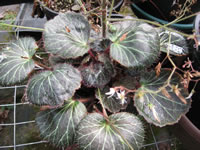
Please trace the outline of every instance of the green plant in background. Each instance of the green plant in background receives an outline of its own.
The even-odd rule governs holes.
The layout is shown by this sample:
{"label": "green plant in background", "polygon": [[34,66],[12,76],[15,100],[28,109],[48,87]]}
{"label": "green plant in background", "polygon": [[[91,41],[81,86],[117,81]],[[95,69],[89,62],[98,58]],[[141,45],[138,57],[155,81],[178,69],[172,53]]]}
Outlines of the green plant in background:
{"label": "green plant in background", "polygon": [[[7,11],[4,15],[2,19],[1,17],[0,23],[8,23],[9,20],[9,24],[13,24],[17,15],[17,13],[12,11]],[[12,28],[7,26],[0,25],[0,30],[4,30],[8,31],[12,30]]]}
{"label": "green plant in background", "polygon": [[[37,52],[38,46],[33,38],[27,37],[21,38],[1,50],[0,55],[0,82],[2,86],[14,85],[22,83],[25,79],[29,79],[25,93],[26,99],[31,103],[41,107],[45,106],[49,109],[37,113],[36,122],[44,139],[59,147],[70,147],[76,149],[105,150],[115,149],[126,150],[130,149],[138,150],[143,144],[145,131],[143,124],[137,116],[138,113],[145,118],[148,122],[160,127],[176,123],[182,115],[186,113],[190,107],[191,101],[182,77],[176,70],[177,69],[169,54],[179,56],[188,54],[188,49],[184,37],[177,33],[164,29],[156,28],[144,22],[130,17],[126,17],[122,20],[117,22],[104,22],[104,24],[102,32],[97,32],[92,29],[88,21],[83,15],[75,13],[69,12],[64,14],[60,14],[45,24],[44,33],[44,39],[45,50],[50,54],[48,63],[42,58],[38,57]],[[168,69],[161,68],[163,63],[167,58],[174,68]],[[159,63],[158,60],[161,50],[167,53],[167,57]],[[157,63],[156,70],[153,66]],[[137,112],[134,112],[135,107]],[[36,67],[40,69],[35,70]]]}

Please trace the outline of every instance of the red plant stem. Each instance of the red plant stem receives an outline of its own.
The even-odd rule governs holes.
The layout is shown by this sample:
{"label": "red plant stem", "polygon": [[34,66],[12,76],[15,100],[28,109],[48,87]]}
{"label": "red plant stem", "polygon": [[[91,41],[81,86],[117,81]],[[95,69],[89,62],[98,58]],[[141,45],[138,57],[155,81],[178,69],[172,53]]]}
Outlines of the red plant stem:
{"label": "red plant stem", "polygon": [[40,107],[40,111],[44,111],[50,109],[54,109],[58,108],[62,106],[62,104],[55,106],[45,105]]}
{"label": "red plant stem", "polygon": [[75,100],[79,101],[83,103],[86,103],[91,101],[94,100],[94,97],[87,97],[89,98],[84,98],[77,99]]}
{"label": "red plant stem", "polygon": [[36,61],[34,61],[34,63],[43,68],[47,70],[48,70],[52,71],[53,69],[42,64]]}
{"label": "red plant stem", "polygon": [[104,115],[94,104],[94,108],[96,112],[104,116]]}
{"label": "red plant stem", "polygon": [[95,58],[95,56],[92,52],[90,48],[88,51],[89,55],[93,58]]}
{"label": "red plant stem", "polygon": [[95,101],[92,101],[88,107],[87,108],[89,111],[90,109],[90,108],[94,106]]}
{"label": "red plant stem", "polygon": [[122,91],[126,90],[125,91],[126,94],[131,93],[133,93],[137,91],[135,89],[133,90],[128,89],[122,86],[118,86],[113,88],[116,90],[120,90],[119,89]]}
{"label": "red plant stem", "polygon": [[106,48],[105,53],[107,53],[108,54],[110,50],[110,46]]}
{"label": "red plant stem", "polygon": [[103,38],[106,38],[106,0],[102,0],[102,34]]}

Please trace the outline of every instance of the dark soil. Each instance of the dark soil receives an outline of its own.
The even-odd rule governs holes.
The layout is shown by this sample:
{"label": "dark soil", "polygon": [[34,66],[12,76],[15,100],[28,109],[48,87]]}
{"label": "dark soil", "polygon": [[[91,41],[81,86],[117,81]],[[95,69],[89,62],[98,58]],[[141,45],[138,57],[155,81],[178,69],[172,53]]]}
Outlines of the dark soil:
{"label": "dark soil", "polygon": [[[44,5],[53,10],[57,12],[66,12],[73,9],[71,8],[76,5],[74,1],[75,0],[41,0]],[[87,10],[91,10],[97,8],[101,6],[101,0],[83,0],[85,6]],[[114,5],[118,4],[121,0],[115,0],[115,4]],[[112,0],[109,0],[108,2],[108,6],[110,6],[112,2]]]}
{"label": "dark soil", "polygon": [[65,12],[69,11],[74,4],[74,2],[73,2],[74,0],[41,0],[44,5],[53,10],[57,12]]}

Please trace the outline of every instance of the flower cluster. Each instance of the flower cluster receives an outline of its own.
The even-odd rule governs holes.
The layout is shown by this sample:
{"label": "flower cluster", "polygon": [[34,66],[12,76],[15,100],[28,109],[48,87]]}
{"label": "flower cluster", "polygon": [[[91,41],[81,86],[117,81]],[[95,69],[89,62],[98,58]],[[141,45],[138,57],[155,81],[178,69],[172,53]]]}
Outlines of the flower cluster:
{"label": "flower cluster", "polygon": [[104,94],[109,95],[108,98],[110,98],[114,96],[116,94],[117,95],[117,99],[121,100],[121,103],[119,103],[123,105],[128,102],[125,100],[128,98],[124,95],[126,95],[125,90],[118,90],[120,91],[116,90],[114,89],[116,88],[110,88],[110,91]]}

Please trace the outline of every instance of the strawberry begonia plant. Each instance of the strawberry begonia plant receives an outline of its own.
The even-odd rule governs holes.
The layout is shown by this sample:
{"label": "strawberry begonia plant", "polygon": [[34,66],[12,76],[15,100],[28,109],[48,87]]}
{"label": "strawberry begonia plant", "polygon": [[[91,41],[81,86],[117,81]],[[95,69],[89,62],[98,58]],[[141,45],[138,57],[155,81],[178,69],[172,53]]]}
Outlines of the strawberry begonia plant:
{"label": "strawberry begonia plant", "polygon": [[[190,107],[191,102],[187,90],[182,83],[182,77],[174,70],[160,68],[155,71],[152,65],[157,63],[161,50],[169,54],[178,55],[188,54],[188,51],[185,40],[181,35],[165,30],[158,29],[146,23],[129,19],[120,22],[108,23],[108,28],[106,32],[106,37],[102,38],[99,33],[92,30],[89,23],[85,17],[76,13],[69,12],[64,14],[60,14],[45,24],[43,36],[45,50],[49,54],[48,63],[44,63],[38,62],[37,52],[38,46],[33,38],[29,37],[21,38],[8,45],[0,51],[0,84],[4,86],[22,84],[28,77],[28,82],[25,94],[27,100],[32,104],[40,106],[48,106],[50,109],[39,112],[36,118],[36,122],[44,139],[59,147],[74,147],[74,149],[93,150],[126,150],[130,149],[138,150],[143,144],[145,131],[143,124],[137,116],[137,112],[147,120],[148,122],[161,127],[176,123],[182,115],[186,113]],[[130,108],[138,111],[133,113]],[[39,70],[33,68],[40,66]]]}

